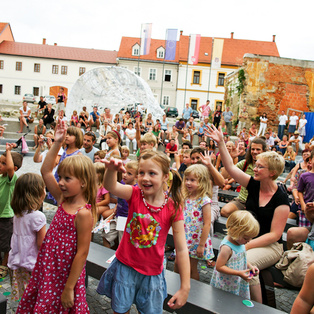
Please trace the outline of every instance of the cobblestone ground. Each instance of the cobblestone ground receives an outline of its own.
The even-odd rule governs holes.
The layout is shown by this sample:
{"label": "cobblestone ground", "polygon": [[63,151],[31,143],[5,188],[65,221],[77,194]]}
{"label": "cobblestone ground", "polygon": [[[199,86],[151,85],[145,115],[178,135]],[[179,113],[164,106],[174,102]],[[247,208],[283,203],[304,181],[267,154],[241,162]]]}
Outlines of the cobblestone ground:
{"label": "cobblestone ground", "polygon": [[[87,301],[89,305],[91,314],[105,313],[106,314],[112,314],[113,312],[110,305],[110,299],[104,296],[98,295],[96,292],[96,288],[99,280],[89,277],[89,284],[87,290]],[[277,309],[287,313],[290,313],[292,305],[298,293],[297,291],[292,290],[275,288],[276,299],[277,305]],[[0,278],[0,293],[6,295],[8,299],[7,314],[11,314],[15,313],[18,303],[10,301],[11,288],[10,284],[9,275],[2,280]],[[34,164],[31,157],[25,157],[23,163],[23,167],[16,173],[19,175],[26,172],[32,172],[39,173],[40,164]],[[204,262],[200,262],[198,266],[200,275],[200,280],[205,283],[209,284],[212,274],[213,269],[206,267]],[[44,213],[47,218],[47,222],[50,224],[55,213],[56,207],[48,204],[44,203]],[[93,241],[101,245],[102,241],[100,234],[95,234]],[[167,263],[167,269],[173,270],[174,263],[169,261]],[[132,306],[130,313],[133,314],[137,313],[136,308]],[[168,257],[171,253],[167,253]],[[170,313],[165,311],[164,311],[164,313]]]}

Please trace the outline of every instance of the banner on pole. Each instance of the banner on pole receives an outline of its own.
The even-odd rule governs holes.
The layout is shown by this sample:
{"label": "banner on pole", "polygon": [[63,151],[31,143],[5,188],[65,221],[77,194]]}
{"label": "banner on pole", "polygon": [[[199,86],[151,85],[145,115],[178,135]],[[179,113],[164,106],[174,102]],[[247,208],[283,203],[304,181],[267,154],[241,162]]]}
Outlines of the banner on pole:
{"label": "banner on pole", "polygon": [[167,29],[166,38],[166,45],[165,60],[171,60],[171,61],[175,60],[176,51],[177,35],[177,29]]}
{"label": "banner on pole", "polygon": [[144,23],[146,24],[142,24],[141,31],[141,44],[140,55],[145,55],[149,54],[150,49],[151,39],[152,23]]}
{"label": "banner on pole", "polygon": [[189,48],[189,52],[188,63],[191,64],[195,65],[198,64],[199,53],[200,49],[200,43],[201,35],[199,34],[192,34],[194,35],[190,35]]}
{"label": "banner on pole", "polygon": [[222,53],[223,51],[224,39],[216,39],[215,37],[214,41],[212,59],[211,66],[213,69],[217,69],[221,67]]}

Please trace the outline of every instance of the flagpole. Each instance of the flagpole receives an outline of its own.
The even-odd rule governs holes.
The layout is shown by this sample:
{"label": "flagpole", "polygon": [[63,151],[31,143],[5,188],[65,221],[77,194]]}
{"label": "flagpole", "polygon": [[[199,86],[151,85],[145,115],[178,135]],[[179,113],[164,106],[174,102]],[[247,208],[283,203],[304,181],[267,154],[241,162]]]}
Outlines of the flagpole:
{"label": "flagpole", "polygon": [[211,55],[210,68],[209,73],[208,88],[207,96],[207,100],[209,100],[210,86],[211,76],[212,64],[213,50],[214,42],[214,38],[212,38],[212,44]]}
{"label": "flagpole", "polygon": [[[164,52],[163,65],[162,70],[161,85],[161,89],[160,102],[160,106],[162,103],[162,98],[163,90],[164,74],[165,57],[166,51],[166,39],[165,41],[165,48]],[[165,38],[167,38],[167,31],[166,29],[166,34]]]}
{"label": "flagpole", "polygon": [[[188,55],[187,62],[186,73],[185,88],[184,97],[184,101],[183,108],[184,108],[186,100],[186,88],[187,84],[188,72],[188,65],[189,59],[190,49],[188,49]],[[189,46],[190,48],[191,35],[189,37]]]}
{"label": "flagpole", "polygon": [[139,51],[138,60],[137,75],[140,76],[139,74],[140,70],[139,72],[139,66],[141,51],[141,41],[142,31],[142,27],[143,27],[141,23],[141,30],[139,40]]}

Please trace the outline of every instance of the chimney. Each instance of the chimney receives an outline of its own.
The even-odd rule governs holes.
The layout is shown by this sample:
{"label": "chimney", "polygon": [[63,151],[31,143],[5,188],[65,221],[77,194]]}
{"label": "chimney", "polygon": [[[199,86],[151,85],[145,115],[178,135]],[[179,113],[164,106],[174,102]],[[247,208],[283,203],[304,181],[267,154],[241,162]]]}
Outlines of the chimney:
{"label": "chimney", "polygon": [[183,30],[180,30],[180,36],[184,35],[183,34]]}
{"label": "chimney", "polygon": [[57,43],[54,43],[54,46],[57,46]]}
{"label": "chimney", "polygon": [[45,45],[46,45],[46,38],[43,38],[43,40],[42,44]]}
{"label": "chimney", "polygon": [[235,32],[231,32],[231,39],[233,39],[234,33]]}
{"label": "chimney", "polygon": [[273,35],[273,42],[275,42],[276,35]]}

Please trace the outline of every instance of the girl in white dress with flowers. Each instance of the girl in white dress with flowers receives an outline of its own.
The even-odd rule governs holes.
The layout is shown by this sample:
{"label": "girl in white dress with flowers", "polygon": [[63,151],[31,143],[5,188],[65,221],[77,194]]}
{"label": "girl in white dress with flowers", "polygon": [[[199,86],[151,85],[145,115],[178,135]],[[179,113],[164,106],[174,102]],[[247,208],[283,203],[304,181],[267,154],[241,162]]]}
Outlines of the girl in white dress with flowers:
{"label": "girl in white dress with flowers", "polygon": [[200,164],[196,164],[188,167],[185,171],[184,176],[183,193],[185,201],[184,206],[184,218],[185,232],[190,259],[191,269],[191,278],[199,280],[199,274],[197,269],[198,261],[200,260],[204,260],[208,261],[214,257],[210,235],[211,217],[211,201],[210,197],[212,192],[212,185],[207,167]]}

